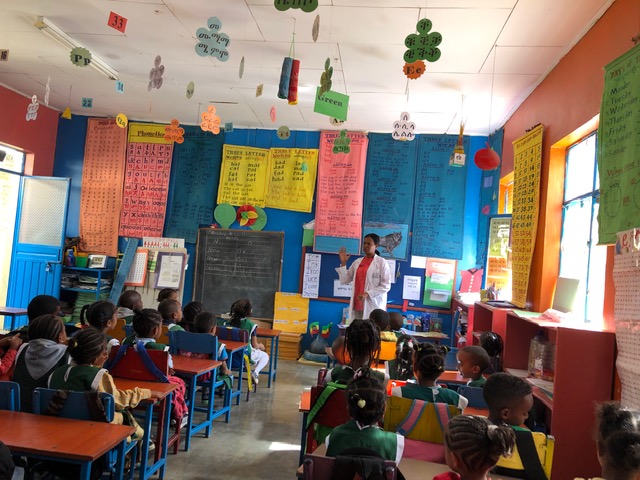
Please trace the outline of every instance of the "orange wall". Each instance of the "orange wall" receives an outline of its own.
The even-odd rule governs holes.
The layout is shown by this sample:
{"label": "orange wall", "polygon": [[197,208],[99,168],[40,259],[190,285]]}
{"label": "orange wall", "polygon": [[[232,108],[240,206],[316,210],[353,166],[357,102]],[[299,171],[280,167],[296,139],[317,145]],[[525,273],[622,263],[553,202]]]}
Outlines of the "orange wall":
{"label": "orange wall", "polygon": [[27,165],[26,173],[47,176],[52,176],[56,143],[59,112],[40,104],[36,121],[27,122],[25,118],[31,99],[0,86],[0,142],[25,151],[32,154],[33,167],[31,171]]}
{"label": "orange wall", "polygon": [[580,127],[590,122],[598,115],[604,82],[603,67],[633,47],[632,38],[640,32],[640,0],[617,0],[591,29],[559,63],[518,109],[504,126],[504,143],[501,176],[513,172],[513,141],[525,134],[526,130],[539,123],[544,124],[540,212],[534,257],[529,284],[528,305],[536,311],[542,311],[550,307],[558,270],[561,217],[561,193],[563,188],[564,166],[564,148],[551,148]]}

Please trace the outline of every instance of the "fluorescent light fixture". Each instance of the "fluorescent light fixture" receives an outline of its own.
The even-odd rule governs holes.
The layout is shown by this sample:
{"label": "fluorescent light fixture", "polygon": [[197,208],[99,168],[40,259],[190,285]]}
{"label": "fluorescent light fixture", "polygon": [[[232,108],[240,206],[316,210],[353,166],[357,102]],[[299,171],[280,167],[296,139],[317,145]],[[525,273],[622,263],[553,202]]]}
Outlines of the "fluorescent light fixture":
{"label": "fluorescent light fixture", "polygon": [[[73,49],[77,47],[83,47],[76,40],[72,38],[61,29],[45,17],[39,16],[34,25],[37,28],[43,33],[63,46],[71,51]],[[112,80],[118,80],[118,72],[99,58],[91,51],[91,61],[89,65],[107,77]]]}

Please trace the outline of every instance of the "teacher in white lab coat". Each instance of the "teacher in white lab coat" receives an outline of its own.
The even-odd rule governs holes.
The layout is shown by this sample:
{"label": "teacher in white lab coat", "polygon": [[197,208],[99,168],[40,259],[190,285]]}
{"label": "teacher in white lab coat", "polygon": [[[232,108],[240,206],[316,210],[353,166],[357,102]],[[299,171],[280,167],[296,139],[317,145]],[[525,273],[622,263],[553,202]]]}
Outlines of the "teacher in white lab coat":
{"label": "teacher in white lab coat", "polygon": [[355,260],[347,270],[346,265],[349,257],[344,246],[339,249],[340,267],[336,269],[341,284],[348,284],[353,282],[353,288],[351,297],[347,324],[356,319],[368,319],[372,310],[377,309],[386,310],[387,294],[391,286],[391,275],[387,262],[375,251],[380,242],[380,237],[375,234],[368,234],[364,237],[363,248],[364,256]]}

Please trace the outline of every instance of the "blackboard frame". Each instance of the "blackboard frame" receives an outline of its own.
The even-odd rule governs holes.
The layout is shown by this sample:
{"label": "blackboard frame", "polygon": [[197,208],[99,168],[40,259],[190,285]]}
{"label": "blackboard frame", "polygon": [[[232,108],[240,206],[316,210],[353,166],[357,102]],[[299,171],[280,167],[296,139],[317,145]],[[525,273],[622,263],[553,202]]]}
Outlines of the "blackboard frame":
{"label": "blackboard frame", "polygon": [[[275,293],[281,290],[282,271],[284,244],[284,232],[270,232],[234,229],[220,229],[200,228],[198,232],[196,250],[193,299],[202,302],[206,310],[216,314],[227,313],[232,303],[239,298],[249,298],[253,306],[252,316],[272,319]],[[212,268],[211,259],[206,259],[210,239],[219,239],[227,240],[225,247],[232,249],[236,259],[253,254],[251,240],[256,240],[269,247],[269,251],[264,253],[260,261],[267,260],[271,263],[263,276],[240,271],[240,281],[229,281],[234,275],[230,276],[211,268],[205,270],[205,264]],[[256,265],[249,261],[245,262],[236,261],[233,266],[227,265],[227,268],[242,269],[244,265]]]}

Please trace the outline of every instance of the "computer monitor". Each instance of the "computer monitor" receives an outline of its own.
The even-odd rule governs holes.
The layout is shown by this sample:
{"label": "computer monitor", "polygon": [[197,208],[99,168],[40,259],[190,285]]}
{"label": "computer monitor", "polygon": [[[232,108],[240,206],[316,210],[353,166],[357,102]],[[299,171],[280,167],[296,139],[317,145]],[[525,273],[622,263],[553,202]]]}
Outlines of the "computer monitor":
{"label": "computer monitor", "polygon": [[574,310],[574,304],[579,286],[581,280],[563,277],[558,277],[552,308],[565,313],[570,312]]}

